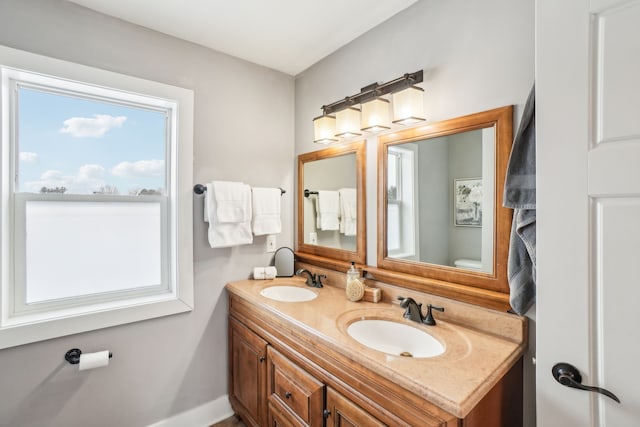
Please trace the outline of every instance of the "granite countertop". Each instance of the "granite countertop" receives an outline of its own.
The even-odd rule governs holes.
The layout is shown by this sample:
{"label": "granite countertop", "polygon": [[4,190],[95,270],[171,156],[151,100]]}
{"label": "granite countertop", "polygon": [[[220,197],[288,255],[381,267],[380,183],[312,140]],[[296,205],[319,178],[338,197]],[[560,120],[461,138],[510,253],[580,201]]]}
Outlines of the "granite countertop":
{"label": "granite countertop", "polygon": [[[270,280],[244,280],[227,284],[227,291],[276,315],[307,333],[314,334],[314,339],[360,364],[383,375],[407,390],[425,399],[459,418],[464,418],[521,357],[526,347],[524,340],[524,320],[520,317],[475,307],[453,301],[448,310],[486,310],[488,318],[495,322],[496,334],[491,331],[491,324],[484,330],[442,320],[435,311],[437,326],[422,325],[402,317],[404,310],[397,305],[388,303],[352,302],[347,300],[343,289],[331,286],[320,288],[306,287],[302,278],[295,277]],[[390,320],[419,328],[430,334],[444,345],[445,351],[439,356],[428,358],[410,358],[391,355],[371,349],[359,343],[347,334],[346,329],[353,322],[364,318]],[[259,293],[263,288],[280,285],[300,286],[318,293],[317,298],[306,302],[281,302],[266,298]],[[519,324],[522,330],[512,337],[505,335],[504,330],[518,330]],[[507,327],[503,324],[511,322]]]}

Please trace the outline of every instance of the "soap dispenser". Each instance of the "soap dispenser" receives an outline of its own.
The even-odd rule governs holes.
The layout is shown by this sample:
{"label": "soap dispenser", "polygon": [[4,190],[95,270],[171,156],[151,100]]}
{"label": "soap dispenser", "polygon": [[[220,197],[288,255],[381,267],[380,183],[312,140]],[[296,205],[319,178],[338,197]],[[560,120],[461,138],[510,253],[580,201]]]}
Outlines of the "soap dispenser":
{"label": "soap dispenser", "polygon": [[346,291],[347,299],[350,301],[358,301],[362,299],[365,293],[365,287],[364,283],[360,278],[359,271],[355,267],[355,262],[351,262],[351,266],[347,273]]}

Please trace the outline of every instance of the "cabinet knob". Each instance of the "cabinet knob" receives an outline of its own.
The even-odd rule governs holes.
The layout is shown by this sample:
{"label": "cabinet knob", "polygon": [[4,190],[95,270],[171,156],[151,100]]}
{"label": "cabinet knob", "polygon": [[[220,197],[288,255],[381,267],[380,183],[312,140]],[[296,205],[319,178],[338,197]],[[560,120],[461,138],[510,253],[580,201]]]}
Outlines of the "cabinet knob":
{"label": "cabinet knob", "polygon": [[325,419],[329,418],[330,414],[331,416],[331,411],[327,409],[324,409],[323,412],[323,416]]}
{"label": "cabinet knob", "polygon": [[285,397],[288,399],[290,399],[292,395],[292,393],[288,391],[285,393]]}
{"label": "cabinet knob", "polygon": [[259,358],[259,362],[262,363],[266,360],[265,356],[260,356]]}

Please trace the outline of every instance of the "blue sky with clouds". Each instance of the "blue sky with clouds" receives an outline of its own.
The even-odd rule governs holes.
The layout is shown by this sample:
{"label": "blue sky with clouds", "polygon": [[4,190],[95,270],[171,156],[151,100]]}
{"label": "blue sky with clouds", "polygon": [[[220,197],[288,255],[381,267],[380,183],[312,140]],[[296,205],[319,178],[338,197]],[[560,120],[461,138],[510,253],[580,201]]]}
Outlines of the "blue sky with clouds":
{"label": "blue sky with clouds", "polygon": [[155,189],[164,187],[165,143],[165,113],[41,91],[20,87],[19,98],[19,133],[18,192],[39,192],[41,187],[56,187],[63,186],[68,189],[67,194],[90,194],[107,185],[117,187],[120,194],[129,194],[131,190],[144,188]]}

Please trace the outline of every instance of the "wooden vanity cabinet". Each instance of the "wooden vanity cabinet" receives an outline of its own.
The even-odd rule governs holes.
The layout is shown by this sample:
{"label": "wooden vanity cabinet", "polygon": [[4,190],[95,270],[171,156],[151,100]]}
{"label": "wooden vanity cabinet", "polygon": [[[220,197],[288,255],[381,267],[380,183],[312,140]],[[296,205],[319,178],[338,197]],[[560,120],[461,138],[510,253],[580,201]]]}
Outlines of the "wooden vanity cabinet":
{"label": "wooden vanity cabinet", "polygon": [[256,427],[266,426],[267,414],[267,391],[266,387],[267,369],[266,357],[268,343],[241,323],[229,316],[229,355],[231,371],[229,375],[229,395],[231,403],[236,413],[242,417],[246,424]]}
{"label": "wooden vanity cabinet", "polygon": [[377,427],[382,426],[405,427],[522,427],[522,360],[521,358],[463,420],[397,386],[393,381],[352,362],[315,341],[307,334],[299,333],[276,315],[257,309],[254,305],[230,294],[229,336],[230,366],[229,396],[233,409],[248,425],[278,427]]}

